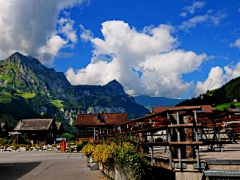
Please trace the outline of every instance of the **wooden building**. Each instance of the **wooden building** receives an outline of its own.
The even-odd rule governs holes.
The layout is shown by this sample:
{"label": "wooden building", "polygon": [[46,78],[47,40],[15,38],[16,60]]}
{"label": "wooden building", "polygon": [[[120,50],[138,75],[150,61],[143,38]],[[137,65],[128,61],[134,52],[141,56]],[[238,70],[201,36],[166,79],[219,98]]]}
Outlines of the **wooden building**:
{"label": "wooden building", "polygon": [[98,114],[82,114],[78,115],[77,119],[75,123],[75,127],[79,130],[79,140],[88,140],[91,138],[96,139],[98,135],[100,135],[108,132],[104,131],[104,129],[113,129],[114,126],[120,123],[128,122],[127,121],[127,114],[125,113],[100,113]]}
{"label": "wooden building", "polygon": [[62,138],[64,131],[63,125],[62,122],[55,122],[56,124],[57,129],[57,133],[56,137],[58,138]]}
{"label": "wooden building", "polygon": [[0,125],[0,137],[3,137],[7,135],[8,134],[8,130],[9,130],[8,126],[6,122],[1,122]]}
{"label": "wooden building", "polygon": [[56,138],[62,136],[63,130],[62,123],[56,123],[54,119],[23,119],[21,120],[20,120],[14,129],[14,131],[18,131],[19,132],[25,137],[29,139],[30,139],[32,144],[39,144],[37,145],[44,144],[51,144],[55,143]]}

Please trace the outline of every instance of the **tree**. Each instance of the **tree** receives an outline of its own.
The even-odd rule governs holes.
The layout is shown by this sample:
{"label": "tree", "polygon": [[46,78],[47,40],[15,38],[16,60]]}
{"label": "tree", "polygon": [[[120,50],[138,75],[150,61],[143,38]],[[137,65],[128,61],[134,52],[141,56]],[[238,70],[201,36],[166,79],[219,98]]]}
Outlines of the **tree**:
{"label": "tree", "polygon": [[4,113],[3,112],[1,108],[0,111],[0,119]]}

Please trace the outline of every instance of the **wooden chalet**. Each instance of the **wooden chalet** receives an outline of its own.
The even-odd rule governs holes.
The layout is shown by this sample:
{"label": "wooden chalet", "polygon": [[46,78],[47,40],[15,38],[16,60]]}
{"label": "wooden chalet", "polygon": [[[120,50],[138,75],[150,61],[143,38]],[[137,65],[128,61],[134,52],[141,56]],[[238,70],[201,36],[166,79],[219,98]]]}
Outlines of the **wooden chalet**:
{"label": "wooden chalet", "polygon": [[54,119],[23,119],[21,120],[20,120],[14,129],[14,131],[18,131],[19,132],[25,137],[29,139],[30,139],[32,144],[51,144],[55,143],[56,138],[61,136],[63,132],[63,130],[62,123],[56,123]]}
{"label": "wooden chalet", "polygon": [[5,122],[1,122],[0,125],[0,137],[3,137],[8,134],[8,128],[9,130],[7,123]]}
{"label": "wooden chalet", "polygon": [[62,122],[55,122],[56,124],[57,129],[57,133],[56,137],[58,138],[62,138],[62,136],[64,132],[64,130]]}
{"label": "wooden chalet", "polygon": [[127,114],[125,113],[101,113],[97,114],[82,114],[78,115],[77,119],[75,123],[75,127],[79,130],[79,140],[88,140],[91,138],[96,139],[96,137],[104,134],[108,132],[103,131],[105,130],[103,129],[113,129],[114,126],[120,123],[128,122],[127,121]]}

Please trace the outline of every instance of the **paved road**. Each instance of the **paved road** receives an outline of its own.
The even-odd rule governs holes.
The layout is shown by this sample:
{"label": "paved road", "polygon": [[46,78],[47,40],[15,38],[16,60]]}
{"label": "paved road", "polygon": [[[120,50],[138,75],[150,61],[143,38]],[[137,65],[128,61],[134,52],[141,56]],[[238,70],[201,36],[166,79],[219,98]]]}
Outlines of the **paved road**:
{"label": "paved road", "polygon": [[86,158],[80,153],[67,153],[55,152],[38,151],[34,152],[0,152],[0,180],[13,180],[17,179],[22,180],[101,180],[106,180],[107,178],[98,170],[90,170],[87,166]]}

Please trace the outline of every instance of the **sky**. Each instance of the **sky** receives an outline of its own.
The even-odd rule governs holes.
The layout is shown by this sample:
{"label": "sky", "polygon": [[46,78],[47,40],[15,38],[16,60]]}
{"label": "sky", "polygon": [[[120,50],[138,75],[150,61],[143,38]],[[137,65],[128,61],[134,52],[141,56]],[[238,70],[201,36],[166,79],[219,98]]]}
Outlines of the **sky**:
{"label": "sky", "polygon": [[64,72],[71,85],[104,85],[115,79],[122,84],[126,93],[133,96],[140,95],[147,95],[157,97],[180,98],[191,98],[210,90],[218,88],[234,78],[240,76],[240,1],[232,0],[191,1],[187,0],[123,0],[119,1],[107,0],[25,0],[18,1],[13,0],[0,0],[0,60],[5,59],[16,51],[36,58],[48,68],[53,68],[59,72]]}

